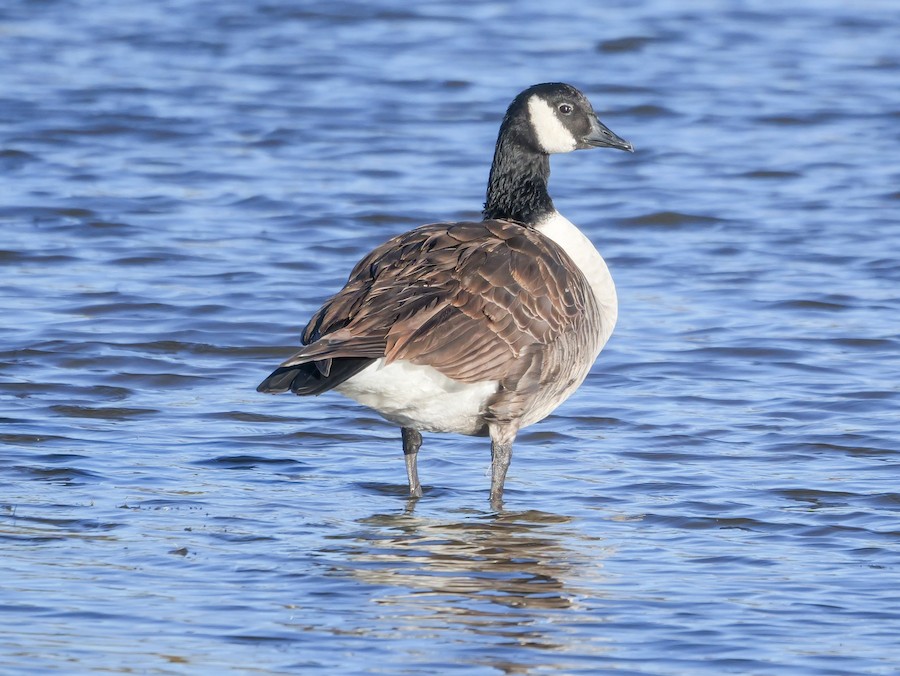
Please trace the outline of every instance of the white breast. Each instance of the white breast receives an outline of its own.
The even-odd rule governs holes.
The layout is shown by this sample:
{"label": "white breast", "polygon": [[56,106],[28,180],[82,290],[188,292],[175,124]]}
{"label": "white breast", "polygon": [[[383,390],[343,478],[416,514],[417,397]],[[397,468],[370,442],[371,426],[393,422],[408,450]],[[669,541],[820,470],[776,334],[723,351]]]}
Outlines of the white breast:
{"label": "white breast", "polygon": [[581,270],[590,284],[600,309],[602,333],[601,342],[597,349],[598,354],[609,338],[617,321],[618,307],[616,289],[607,265],[591,241],[573,224],[558,212],[554,212],[551,216],[536,226],[540,232],[554,241],[567,253]]}

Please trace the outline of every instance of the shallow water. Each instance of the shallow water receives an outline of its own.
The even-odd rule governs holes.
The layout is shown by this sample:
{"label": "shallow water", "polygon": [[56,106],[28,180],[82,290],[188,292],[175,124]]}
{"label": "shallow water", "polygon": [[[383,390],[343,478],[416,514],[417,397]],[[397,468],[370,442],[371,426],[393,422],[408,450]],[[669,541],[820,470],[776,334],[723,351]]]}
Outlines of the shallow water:
{"label": "shallow water", "polygon": [[[0,673],[657,674],[893,674],[900,671],[900,491],[900,330],[900,164],[900,16],[890,2],[717,3],[626,2],[553,7],[544,3],[182,1],[10,0],[0,10],[0,310],[0,423]],[[512,96],[531,82],[566,80],[585,89],[606,123],[638,148],[635,154],[601,151],[554,157],[551,190],[558,208],[592,237],[610,263],[620,294],[620,324],[585,385],[555,415],[519,435],[502,514],[487,507],[489,448],[483,439],[428,435],[419,460],[426,497],[408,506],[398,430],[337,395],[306,399],[257,395],[254,386],[295,346],[306,319],[368,249],[400,231],[428,221],[478,217],[498,121]]]}

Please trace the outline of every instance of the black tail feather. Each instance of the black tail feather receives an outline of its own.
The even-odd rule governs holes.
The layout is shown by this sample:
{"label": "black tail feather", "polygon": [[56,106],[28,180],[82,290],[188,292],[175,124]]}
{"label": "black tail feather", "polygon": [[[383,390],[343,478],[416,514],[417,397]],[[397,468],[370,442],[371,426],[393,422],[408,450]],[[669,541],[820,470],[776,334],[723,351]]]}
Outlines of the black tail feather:
{"label": "black tail feather", "polygon": [[370,358],[332,358],[330,368],[317,362],[310,362],[284,367],[279,367],[268,376],[257,388],[257,392],[278,393],[290,391],[298,395],[318,395],[335,387],[361,371],[375,360]]}

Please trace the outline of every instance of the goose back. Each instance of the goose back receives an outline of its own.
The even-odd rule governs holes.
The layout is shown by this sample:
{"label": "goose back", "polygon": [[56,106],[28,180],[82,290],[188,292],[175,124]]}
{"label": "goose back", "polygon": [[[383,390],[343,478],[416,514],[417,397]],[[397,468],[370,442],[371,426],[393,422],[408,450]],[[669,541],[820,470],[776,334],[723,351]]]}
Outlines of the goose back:
{"label": "goose back", "polygon": [[318,392],[335,387],[378,359],[386,366],[397,360],[430,367],[458,383],[498,382],[496,392],[486,400],[482,423],[517,421],[517,428],[544,418],[583,381],[602,343],[605,334],[595,296],[582,271],[559,245],[533,227],[503,220],[426,225],[395,237],[371,252],[355,266],[346,285],[315,313],[302,334],[303,348],[283,364],[269,379],[280,377],[282,386],[293,370],[308,374]]}

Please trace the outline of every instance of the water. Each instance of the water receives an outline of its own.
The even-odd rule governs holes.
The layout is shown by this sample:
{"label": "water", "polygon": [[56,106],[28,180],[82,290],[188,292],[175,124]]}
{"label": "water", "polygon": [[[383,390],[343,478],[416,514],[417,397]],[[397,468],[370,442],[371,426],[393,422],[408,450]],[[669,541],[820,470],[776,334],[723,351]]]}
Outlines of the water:
{"label": "water", "polygon": [[[0,407],[0,673],[654,674],[893,674],[900,671],[900,495],[898,287],[900,280],[900,15],[890,2],[718,3],[549,3],[354,2],[7,0],[0,11],[0,309]],[[487,503],[489,450],[484,439],[428,435],[419,460],[426,497],[408,507],[398,430],[347,400],[258,396],[253,388],[296,344],[305,320],[363,253],[392,234],[428,221],[477,217],[499,120],[511,97],[530,83],[566,80],[585,89],[609,127],[636,145],[636,154],[594,151],[554,158],[551,191],[560,210],[590,234],[610,263],[620,293],[620,324],[584,387],[552,417],[520,434],[508,481],[504,513],[492,513]]]}

